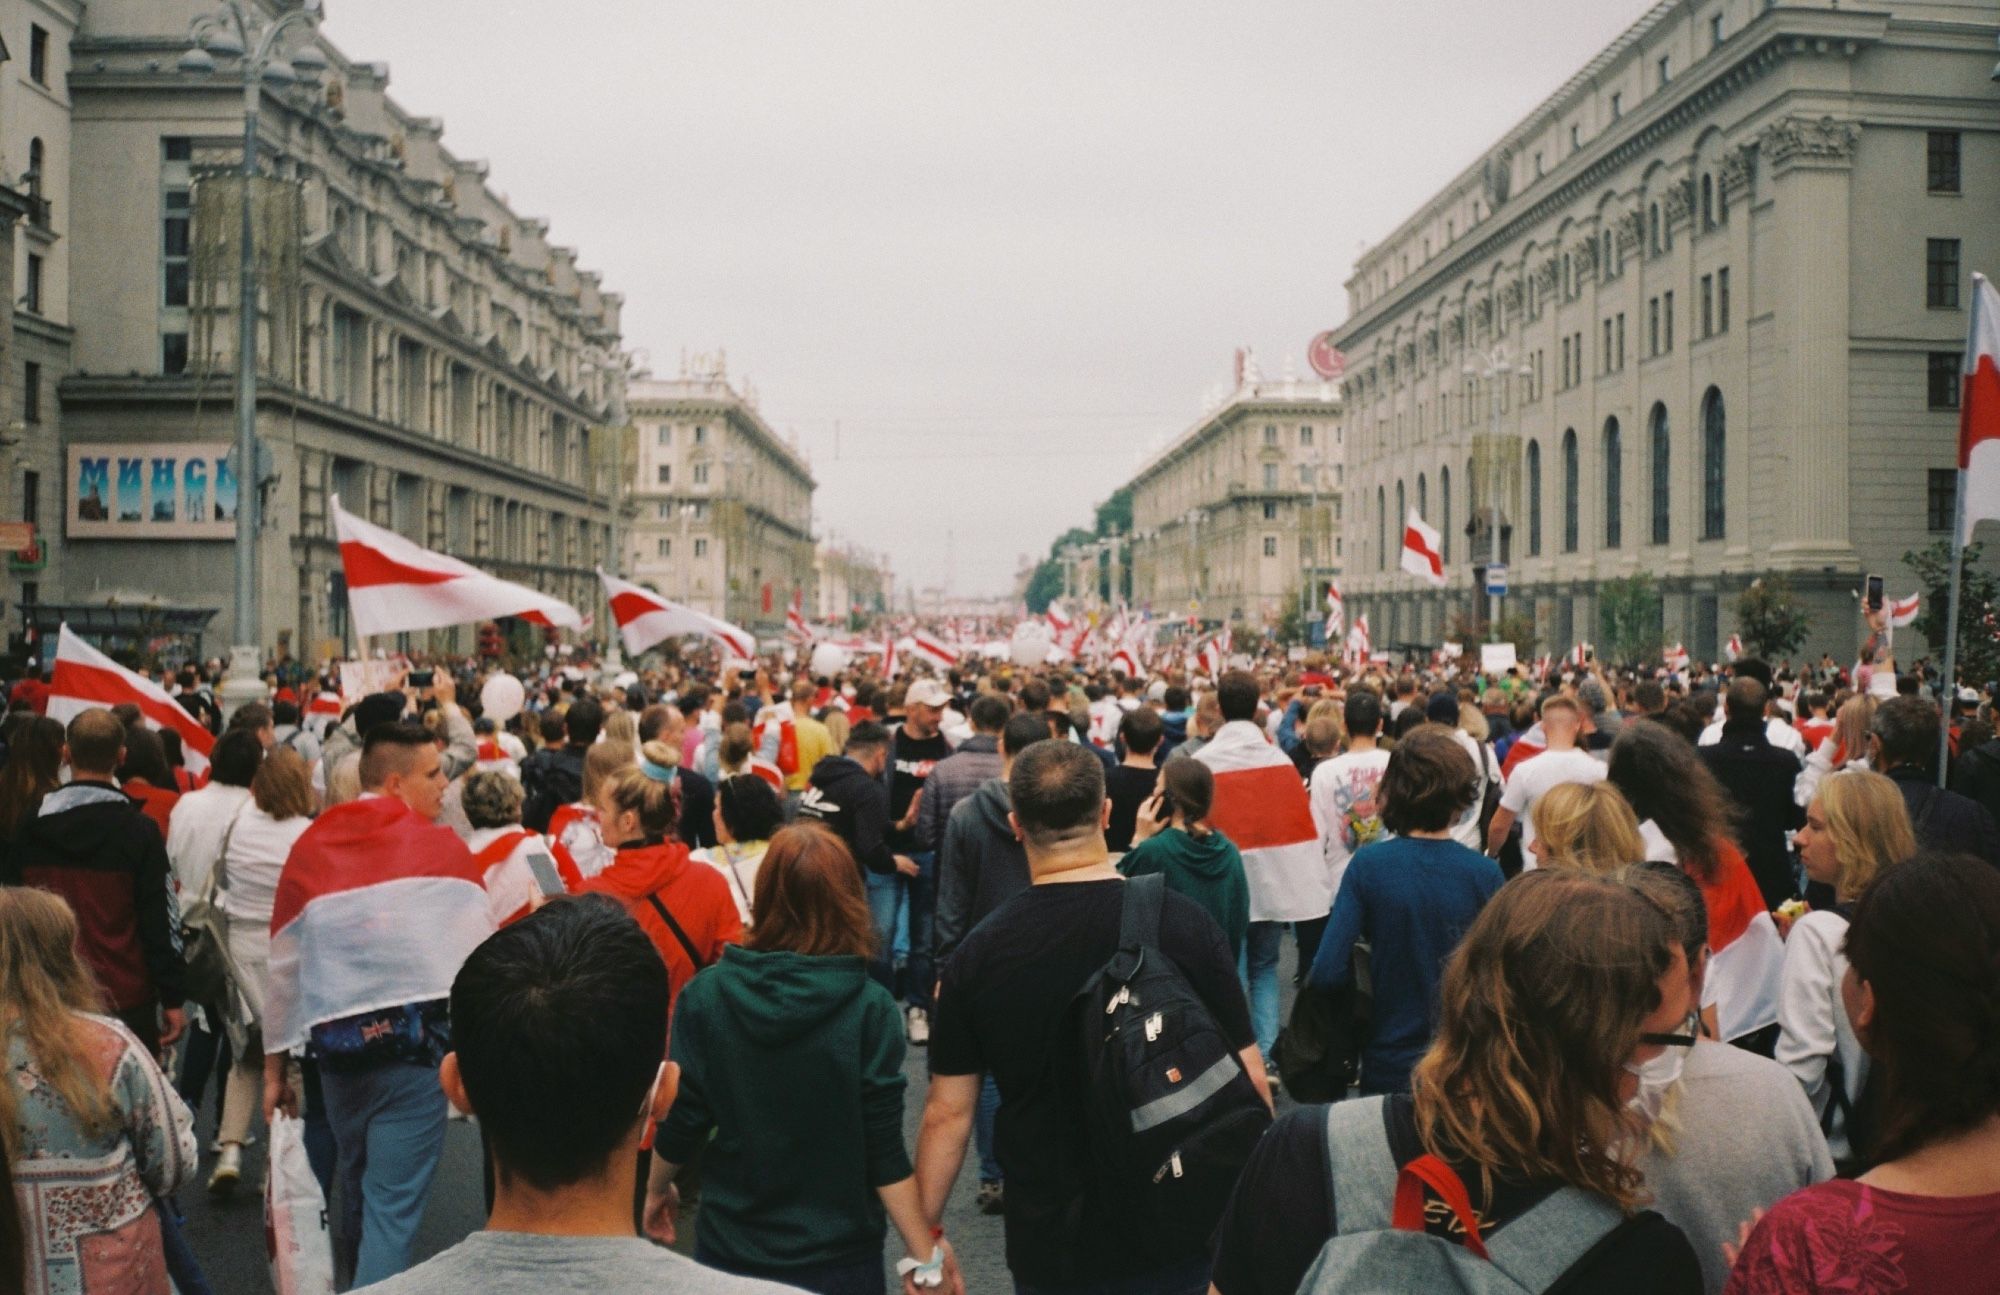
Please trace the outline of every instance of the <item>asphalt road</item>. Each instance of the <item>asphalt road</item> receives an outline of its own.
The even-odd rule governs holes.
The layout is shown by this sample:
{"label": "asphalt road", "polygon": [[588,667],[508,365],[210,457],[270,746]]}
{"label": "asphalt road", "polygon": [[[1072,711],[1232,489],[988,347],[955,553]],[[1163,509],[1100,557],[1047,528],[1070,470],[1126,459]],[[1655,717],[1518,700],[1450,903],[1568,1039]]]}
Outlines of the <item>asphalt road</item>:
{"label": "asphalt road", "polygon": [[[244,1181],[230,1201],[213,1201],[203,1188],[214,1157],[206,1149],[213,1135],[218,1101],[212,1087],[209,1101],[197,1118],[202,1147],[201,1177],[178,1195],[189,1238],[217,1295],[255,1295],[272,1290],[262,1229],[263,1140],[246,1153]],[[437,1174],[417,1244],[418,1261],[444,1250],[483,1225],[484,1220],[480,1144],[475,1124],[454,1120],[448,1127],[444,1157]],[[971,1202],[977,1187],[976,1158],[969,1146],[965,1165],[947,1208],[945,1228],[958,1254],[971,1295],[1010,1291],[1013,1286],[1005,1265],[1002,1220],[979,1213]],[[925,1049],[912,1047],[904,1068],[910,1082],[905,1111],[905,1139],[913,1155],[928,1081]],[[1293,947],[1287,938],[1279,970],[1284,1008],[1290,1010]],[[901,1246],[892,1233],[885,1250],[885,1266],[900,1258]],[[681,1250],[692,1248],[692,1216],[683,1219]]]}

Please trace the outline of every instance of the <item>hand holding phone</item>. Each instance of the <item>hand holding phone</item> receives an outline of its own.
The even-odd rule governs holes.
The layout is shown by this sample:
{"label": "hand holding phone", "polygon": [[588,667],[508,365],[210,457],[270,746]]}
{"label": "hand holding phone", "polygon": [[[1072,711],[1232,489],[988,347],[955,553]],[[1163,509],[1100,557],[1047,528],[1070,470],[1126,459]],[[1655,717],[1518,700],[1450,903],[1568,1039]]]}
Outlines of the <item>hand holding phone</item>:
{"label": "hand holding phone", "polygon": [[551,898],[566,894],[566,888],[550,856],[543,851],[530,851],[525,858],[543,896]]}

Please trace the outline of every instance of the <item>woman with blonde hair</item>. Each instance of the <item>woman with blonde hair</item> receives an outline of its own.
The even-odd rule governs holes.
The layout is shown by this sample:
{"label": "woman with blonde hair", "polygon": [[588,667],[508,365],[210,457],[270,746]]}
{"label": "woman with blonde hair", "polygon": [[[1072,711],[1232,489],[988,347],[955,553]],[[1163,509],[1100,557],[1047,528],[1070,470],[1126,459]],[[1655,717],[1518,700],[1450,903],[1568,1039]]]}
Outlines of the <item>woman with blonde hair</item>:
{"label": "woman with blonde hair", "polygon": [[1543,868],[1576,868],[1601,874],[1644,859],[1646,851],[1636,815],[1621,793],[1607,783],[1567,783],[1554,786],[1537,801],[1530,815],[1537,835],[1528,848],[1536,861],[1531,866]]}
{"label": "woman with blonde hair", "polygon": [[1401,1228],[1463,1246],[1527,1290],[1702,1292],[1701,1267],[1683,1232],[1656,1214],[1638,1211],[1646,1192],[1634,1162],[1643,1144],[1644,1118],[1633,1106],[1644,1068],[1680,1040],[1695,988],[1673,917],[1659,905],[1609,879],[1573,870],[1541,870],[1511,880],[1485,905],[1443,967],[1437,1032],[1407,1091],[1290,1111],[1264,1135],[1242,1172],[1217,1234],[1211,1282],[1222,1295],[1290,1295],[1333,1234]]}
{"label": "woman with blonde hair", "polygon": [[142,1295],[168,1295],[171,1287],[156,1200],[177,1190],[195,1174],[197,1149],[190,1114],[141,1043],[103,1007],[96,985],[76,953],[78,925],[64,900],[36,888],[0,888],[0,1022],[7,1048],[7,1072],[0,1080],[0,1143],[10,1164],[31,1257],[24,1290],[35,1295],[118,1289]]}
{"label": "woman with blonde hair", "polygon": [[240,1182],[242,1154],[262,1095],[264,1070],[260,1025],[263,1015],[269,952],[269,931],[278,879],[292,846],[311,824],[314,806],[309,767],[297,751],[279,745],[259,765],[250,785],[251,797],[226,827],[214,880],[221,908],[226,917],[232,993],[223,1016],[234,1062],[226,1078],[217,1138],[221,1150],[208,1182],[209,1192],[227,1196]]}
{"label": "woman with blonde hair", "polygon": [[581,782],[582,791],[579,801],[558,807],[550,817],[547,834],[561,862],[586,879],[605,869],[613,858],[613,848],[602,836],[598,812],[599,794],[607,779],[637,763],[636,745],[608,739],[590,745],[584,755]]}
{"label": "woman with blonde hair", "polygon": [[1849,697],[1838,706],[1833,731],[1809,756],[1795,782],[1794,799],[1800,806],[1809,805],[1821,781],[1830,774],[1846,768],[1868,769],[1869,736],[1878,702],[1873,696],[1862,694]]}
{"label": "woman with blonde hair", "polygon": [[1808,877],[1832,888],[1837,903],[1830,909],[1815,909],[1796,919],[1787,937],[1778,1009],[1779,1035],[1773,1055],[1799,1079],[1819,1116],[1836,1162],[1850,1168],[1861,1150],[1856,1124],[1866,1125],[1870,1112],[1859,1110],[1870,1064],[1843,1003],[1841,988],[1849,966],[1844,946],[1853,906],[1884,869],[1906,862],[1918,848],[1905,802],[1896,783],[1882,774],[1849,767],[1826,777],[1807,809],[1807,821],[1795,839]]}

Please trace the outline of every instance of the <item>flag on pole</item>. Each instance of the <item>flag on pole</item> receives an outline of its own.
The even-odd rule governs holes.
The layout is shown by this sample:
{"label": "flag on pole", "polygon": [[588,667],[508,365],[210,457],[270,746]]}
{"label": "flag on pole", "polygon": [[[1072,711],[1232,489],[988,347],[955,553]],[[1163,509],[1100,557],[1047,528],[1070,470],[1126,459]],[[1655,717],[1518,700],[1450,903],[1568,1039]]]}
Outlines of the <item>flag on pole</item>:
{"label": "flag on pole", "polygon": [[501,617],[515,617],[546,626],[580,628],[583,619],[575,608],[539,591],[494,577],[452,557],[427,550],[401,536],[346,512],[335,495],[331,502],[355,631],[362,637],[445,627]]}
{"label": "flag on pole", "polygon": [[1905,627],[1913,624],[1919,616],[1921,608],[1921,594],[1913,594],[1903,600],[1892,600],[1888,605],[1889,624],[1894,627]]}
{"label": "flag on pole", "polygon": [[154,682],[122,666],[94,648],[63,624],[60,628],[45,715],[64,724],[86,709],[113,707],[128,703],[137,705],[147,726],[157,731],[170,728],[180,734],[186,768],[197,777],[207,770],[214,737],[182,706]]}
{"label": "flag on pole", "polygon": [[900,663],[896,645],[896,635],[893,627],[884,628],[884,636],[881,657],[880,669],[884,679],[894,679],[900,671]]}
{"label": "flag on pole", "polygon": [[1686,671],[1689,661],[1689,654],[1680,642],[1676,642],[1666,650],[1663,656],[1664,663],[1669,670],[1676,672]]}
{"label": "flag on pole", "polygon": [[1744,649],[1740,634],[1732,633],[1725,644],[1725,654],[1728,661],[1733,662],[1740,658],[1743,654]]}
{"label": "flag on pole", "polygon": [[949,669],[957,664],[959,653],[940,638],[930,632],[919,629],[911,634],[913,650],[917,656],[930,662],[940,671]]}
{"label": "flag on pole", "polygon": [[2000,293],[1984,275],[1974,273],[1968,336],[1963,363],[1959,443],[1961,542],[1969,542],[1977,521],[2000,518]]}
{"label": "flag on pole", "polygon": [[1365,661],[1371,654],[1372,649],[1367,616],[1363,613],[1354,618],[1354,623],[1347,636],[1346,646],[1348,655],[1358,661]]}
{"label": "flag on pole", "polygon": [[737,657],[753,661],[757,654],[754,636],[728,622],[674,602],[641,587],[612,577],[600,569],[598,573],[627,652],[641,653],[669,637],[692,635],[713,638]]}
{"label": "flag on pole", "polygon": [[810,641],[812,637],[811,629],[803,614],[803,589],[796,589],[787,610],[787,633],[795,639],[802,641]]}
{"label": "flag on pole", "polygon": [[1413,508],[1407,516],[1401,559],[1402,571],[1421,577],[1434,586],[1441,587],[1447,583],[1443,567],[1440,533],[1423,520]]}
{"label": "flag on pole", "polygon": [[1332,644],[1340,634],[1344,624],[1344,601],[1337,583],[1330,580],[1326,596],[1327,614],[1325,622],[1324,639],[1327,644]]}
{"label": "flag on pole", "polygon": [[1112,655],[1110,664],[1114,670],[1136,680],[1148,677],[1136,653],[1131,647],[1121,646]]}
{"label": "flag on pole", "polygon": [[1218,678],[1222,670],[1225,650],[1219,639],[1212,638],[1196,653],[1195,662],[1199,669],[1211,678]]}
{"label": "flag on pole", "polygon": [[1565,659],[1565,664],[1572,665],[1581,669],[1594,652],[1594,645],[1579,640]]}
{"label": "flag on pole", "polygon": [[1073,622],[1072,618],[1064,612],[1060,600],[1052,600],[1045,611],[1045,618],[1054,638],[1059,640],[1070,628]]}

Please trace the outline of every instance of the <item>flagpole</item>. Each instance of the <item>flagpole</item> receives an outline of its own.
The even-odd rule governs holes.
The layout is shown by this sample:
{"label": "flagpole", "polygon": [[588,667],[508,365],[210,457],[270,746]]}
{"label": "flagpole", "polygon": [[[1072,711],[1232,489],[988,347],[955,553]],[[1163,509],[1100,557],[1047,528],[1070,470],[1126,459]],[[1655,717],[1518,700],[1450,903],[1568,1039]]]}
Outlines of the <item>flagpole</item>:
{"label": "flagpole", "polygon": [[1965,511],[1966,473],[1962,459],[1956,475],[1953,533],[1947,604],[1946,637],[1940,700],[1941,718],[1936,777],[1938,787],[1944,787],[1947,779],[1952,705],[1956,691],[1956,644],[1961,593],[1961,575],[1965,538]]}

